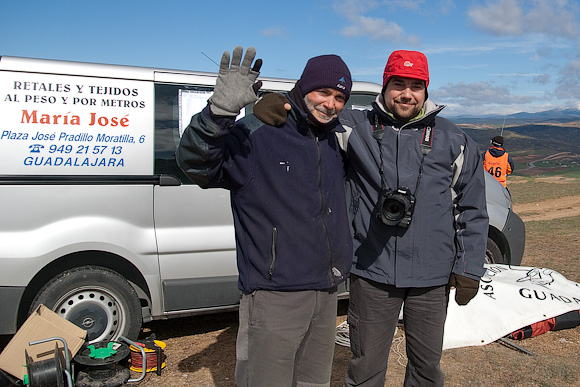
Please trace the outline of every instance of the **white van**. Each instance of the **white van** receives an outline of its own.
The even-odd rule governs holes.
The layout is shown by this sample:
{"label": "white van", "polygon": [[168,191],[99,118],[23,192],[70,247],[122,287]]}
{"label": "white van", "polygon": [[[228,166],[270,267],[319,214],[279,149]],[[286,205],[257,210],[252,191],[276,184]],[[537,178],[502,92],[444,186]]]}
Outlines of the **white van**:
{"label": "white van", "polygon": [[[88,331],[89,341],[107,341],[122,335],[135,339],[143,322],[236,308],[239,301],[233,225],[228,192],[224,190],[203,190],[189,181],[177,166],[174,152],[192,115],[205,106],[216,80],[216,74],[184,71],[9,57],[0,57],[0,247],[0,334],[13,334],[40,302]],[[487,185],[489,211],[491,216],[487,259],[500,263],[520,264],[523,255],[524,228],[520,218],[511,211],[511,200],[504,188],[491,177]],[[368,107],[382,87],[374,83],[354,82],[348,107]],[[295,80],[262,78],[264,91],[290,91]]]}

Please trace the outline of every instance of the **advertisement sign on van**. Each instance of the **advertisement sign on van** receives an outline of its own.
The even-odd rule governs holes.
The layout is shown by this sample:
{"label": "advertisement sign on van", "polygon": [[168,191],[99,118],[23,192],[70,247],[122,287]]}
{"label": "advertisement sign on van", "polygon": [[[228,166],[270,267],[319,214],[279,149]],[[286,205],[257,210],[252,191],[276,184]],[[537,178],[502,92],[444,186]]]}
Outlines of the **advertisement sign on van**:
{"label": "advertisement sign on van", "polygon": [[45,174],[60,175],[144,175],[153,173],[153,108],[149,105],[153,99],[153,86],[147,82],[39,74],[0,72],[0,115],[3,119],[0,124],[0,159],[5,173],[29,175]]}

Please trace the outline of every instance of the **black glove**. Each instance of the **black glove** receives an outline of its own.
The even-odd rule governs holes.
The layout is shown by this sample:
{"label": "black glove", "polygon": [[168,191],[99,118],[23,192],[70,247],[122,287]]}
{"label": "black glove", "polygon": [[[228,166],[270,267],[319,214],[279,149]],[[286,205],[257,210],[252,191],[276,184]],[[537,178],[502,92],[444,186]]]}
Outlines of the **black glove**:
{"label": "black glove", "polygon": [[463,276],[452,273],[450,277],[449,283],[450,287],[455,287],[456,290],[455,297],[457,304],[462,305],[466,305],[477,294],[479,287],[479,281]]}
{"label": "black glove", "polygon": [[250,68],[254,59],[256,52],[254,47],[249,47],[241,63],[243,49],[240,45],[234,48],[230,67],[230,55],[227,50],[223,53],[220,65],[219,73],[213,95],[209,100],[212,113],[219,116],[237,116],[243,107],[257,100],[257,90],[263,85],[261,81],[255,82],[258,76],[262,63],[261,59],[256,60],[253,68]]}
{"label": "black glove", "polygon": [[261,97],[256,103],[253,108],[253,114],[264,123],[273,126],[281,126],[286,122],[288,111],[291,107],[290,102],[286,97],[278,93],[268,93]]}

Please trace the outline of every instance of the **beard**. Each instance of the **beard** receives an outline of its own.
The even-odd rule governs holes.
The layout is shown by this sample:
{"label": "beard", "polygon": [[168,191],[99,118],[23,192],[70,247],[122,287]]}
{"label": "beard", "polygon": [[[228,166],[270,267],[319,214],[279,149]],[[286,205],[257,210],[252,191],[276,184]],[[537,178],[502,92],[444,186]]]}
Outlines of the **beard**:
{"label": "beard", "polygon": [[326,124],[337,118],[339,113],[337,109],[328,109],[324,107],[322,103],[315,104],[310,101],[307,96],[304,96],[304,100],[308,109],[311,113],[313,117],[317,119],[321,123]]}
{"label": "beard", "polygon": [[406,122],[414,118],[420,113],[422,106],[419,106],[419,104],[415,104],[411,106],[403,106],[398,103],[391,101],[386,107],[394,116],[396,118],[401,121]]}

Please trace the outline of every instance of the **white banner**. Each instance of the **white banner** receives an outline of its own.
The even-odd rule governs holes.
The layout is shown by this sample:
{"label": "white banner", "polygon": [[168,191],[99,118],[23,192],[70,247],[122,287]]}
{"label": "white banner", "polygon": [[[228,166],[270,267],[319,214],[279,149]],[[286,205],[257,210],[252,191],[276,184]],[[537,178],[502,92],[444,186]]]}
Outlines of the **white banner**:
{"label": "white banner", "polygon": [[492,264],[486,265],[487,271],[480,283],[478,294],[466,306],[460,306],[454,301],[455,292],[451,291],[446,323],[443,348],[445,349],[488,344],[530,324],[548,319],[580,308],[580,285],[567,279],[552,269]]}

